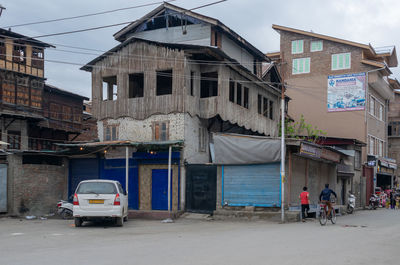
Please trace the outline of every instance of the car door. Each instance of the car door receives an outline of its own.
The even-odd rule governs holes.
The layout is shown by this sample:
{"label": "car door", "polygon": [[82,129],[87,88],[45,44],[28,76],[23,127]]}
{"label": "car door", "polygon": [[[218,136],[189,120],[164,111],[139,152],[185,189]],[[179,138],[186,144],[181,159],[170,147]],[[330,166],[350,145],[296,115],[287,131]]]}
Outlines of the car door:
{"label": "car door", "polygon": [[122,185],[118,182],[117,186],[118,186],[119,191],[122,205],[123,205],[124,213],[127,213],[128,211],[128,199],[126,191],[123,189]]}

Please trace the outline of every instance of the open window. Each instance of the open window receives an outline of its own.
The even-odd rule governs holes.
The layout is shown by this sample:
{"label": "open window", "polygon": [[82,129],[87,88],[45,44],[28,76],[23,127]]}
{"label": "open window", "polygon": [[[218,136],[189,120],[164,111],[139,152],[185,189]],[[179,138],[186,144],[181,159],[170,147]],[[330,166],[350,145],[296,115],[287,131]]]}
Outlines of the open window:
{"label": "open window", "polygon": [[244,87],[244,94],[243,103],[243,107],[248,108],[249,108],[249,89],[248,87]]}
{"label": "open window", "polygon": [[231,79],[230,78],[229,87],[229,101],[234,102],[235,102],[235,82]]}
{"label": "open window", "polygon": [[237,89],[236,94],[237,94],[236,98],[236,102],[238,105],[242,105],[242,85],[239,83],[237,83]]}
{"label": "open window", "polygon": [[117,85],[117,77],[115,76],[111,76],[109,77],[105,77],[103,78],[102,93],[102,99],[105,100],[116,100],[117,98],[117,90],[118,92]]}
{"label": "open window", "polygon": [[7,140],[8,144],[9,142],[8,148],[11,149],[21,149],[21,132],[19,131],[8,131]]}
{"label": "open window", "polygon": [[43,50],[42,48],[38,48],[34,47],[32,50],[32,66],[34,67],[43,69],[44,67],[44,55]]}
{"label": "open window", "polygon": [[158,71],[156,72],[157,78],[156,83],[157,81],[156,94],[158,96],[163,95],[167,95],[172,94],[172,70],[166,70],[162,71]]}
{"label": "open window", "polygon": [[16,43],[14,46],[13,53],[13,61],[20,64],[25,64],[26,62],[26,47],[24,45]]}
{"label": "open window", "polygon": [[142,73],[136,73],[134,74],[130,74],[129,77],[129,93],[128,97],[131,98],[136,98],[143,97],[144,95],[144,74]]}
{"label": "open window", "polygon": [[203,98],[218,96],[218,72],[211,72],[209,73],[201,73],[201,90],[200,97]]}
{"label": "open window", "polygon": [[4,38],[0,38],[0,59],[5,60],[6,58],[6,53],[5,40]]}
{"label": "open window", "polygon": [[191,71],[190,74],[190,96],[194,96],[194,88],[195,76],[195,72]]}

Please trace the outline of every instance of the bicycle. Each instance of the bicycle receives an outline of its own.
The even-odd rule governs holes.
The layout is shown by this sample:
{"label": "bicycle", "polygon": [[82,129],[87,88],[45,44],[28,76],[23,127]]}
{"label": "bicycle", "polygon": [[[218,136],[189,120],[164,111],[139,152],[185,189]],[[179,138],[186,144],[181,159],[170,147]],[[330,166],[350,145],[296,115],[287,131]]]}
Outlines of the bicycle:
{"label": "bicycle", "polygon": [[326,203],[322,202],[320,204],[319,221],[321,225],[326,225],[328,219],[331,219],[332,224],[335,224],[336,222],[336,213],[334,208],[333,207],[334,202],[332,202],[332,205],[331,214],[329,217],[329,218],[327,216],[327,209],[328,205]]}

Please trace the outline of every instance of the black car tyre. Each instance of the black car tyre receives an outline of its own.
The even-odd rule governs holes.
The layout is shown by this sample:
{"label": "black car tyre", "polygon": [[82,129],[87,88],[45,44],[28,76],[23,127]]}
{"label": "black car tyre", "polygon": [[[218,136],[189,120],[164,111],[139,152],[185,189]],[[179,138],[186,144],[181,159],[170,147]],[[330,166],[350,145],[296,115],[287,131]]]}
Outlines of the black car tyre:
{"label": "black car tyre", "polygon": [[116,225],[117,226],[122,227],[123,226],[124,218],[125,217],[117,217],[115,221]]}
{"label": "black car tyre", "polygon": [[81,218],[75,217],[74,222],[75,220],[75,227],[81,227],[83,222]]}

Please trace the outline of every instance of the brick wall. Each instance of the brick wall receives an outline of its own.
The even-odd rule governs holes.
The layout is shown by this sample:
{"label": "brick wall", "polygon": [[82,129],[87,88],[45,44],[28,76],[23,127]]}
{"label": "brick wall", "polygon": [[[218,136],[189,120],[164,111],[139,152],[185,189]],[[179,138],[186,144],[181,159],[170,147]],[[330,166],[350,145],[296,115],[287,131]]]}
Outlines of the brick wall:
{"label": "brick wall", "polygon": [[8,214],[13,215],[33,215],[40,216],[55,211],[58,200],[62,199],[66,199],[68,185],[68,163],[64,158],[62,166],[35,164],[22,164],[22,156],[14,154],[8,156],[9,167],[8,176],[9,183],[8,187],[9,193],[8,200],[9,210]]}

